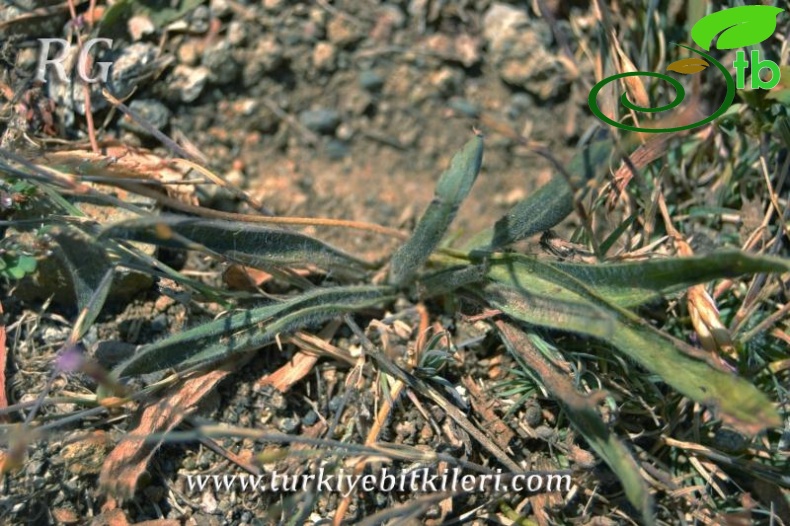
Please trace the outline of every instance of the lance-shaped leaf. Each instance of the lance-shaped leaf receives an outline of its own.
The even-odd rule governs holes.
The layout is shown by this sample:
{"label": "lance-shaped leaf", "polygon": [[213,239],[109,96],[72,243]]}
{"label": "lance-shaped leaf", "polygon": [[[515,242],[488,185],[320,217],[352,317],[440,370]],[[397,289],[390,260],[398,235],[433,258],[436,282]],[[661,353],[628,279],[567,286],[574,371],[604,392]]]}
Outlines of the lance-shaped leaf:
{"label": "lance-shaped leaf", "polygon": [[59,227],[52,229],[51,236],[57,243],[57,248],[52,252],[55,258],[68,275],[72,285],[78,309],[81,311],[91,306],[95,291],[100,290],[100,296],[97,303],[93,300],[93,310],[100,309],[106,298],[109,287],[105,280],[105,276],[112,270],[113,266],[106,254],[105,248],[93,238],[76,228],[70,227]]}
{"label": "lance-shaped leaf", "polygon": [[[624,307],[633,307],[656,299],[662,295],[680,291],[694,285],[721,278],[731,278],[746,274],[790,271],[790,261],[782,259],[763,256],[753,256],[737,251],[724,251],[699,257],[648,260],[637,262],[598,265],[567,263],[554,263],[553,266],[575,277],[605,299]],[[500,267],[494,271],[497,275],[506,280],[509,272]],[[526,258],[516,255],[511,260],[518,261]]]}
{"label": "lance-shaped leaf", "polygon": [[550,361],[546,359],[525,334],[514,324],[499,320],[496,325],[508,350],[513,354],[521,357],[534,374],[534,378],[541,383],[552,396],[559,401],[574,427],[586,440],[593,449],[609,466],[618,477],[629,501],[641,512],[643,524],[654,524],[652,509],[652,500],[645,482],[639,473],[639,467],[627,448],[615,435],[611,433],[598,412],[592,399],[577,392],[566,374],[560,372]]}
{"label": "lance-shaped leaf", "polygon": [[176,216],[141,218],[117,223],[104,230],[100,236],[118,238],[169,247],[212,251],[233,260],[255,267],[265,267],[269,265],[286,265],[312,263],[320,266],[333,267],[360,268],[368,264],[340,250],[311,237],[300,233],[241,222],[188,218]]}
{"label": "lance-shaped leaf", "polygon": [[452,158],[451,165],[441,176],[437,185],[435,195],[428,208],[418,223],[412,236],[392,256],[389,280],[391,284],[400,286],[410,280],[418,269],[436,248],[455,216],[461,203],[469,193],[481,167],[483,151],[483,137],[477,134]]}
{"label": "lance-shaped leaf", "polygon": [[716,45],[717,49],[733,49],[758,44],[771,36],[776,31],[776,18],[783,9],[769,6],[757,5],[750,5],[730,8],[713,13],[704,17],[693,26],[691,36],[694,42],[703,49],[709,51],[716,36],[720,34]]}
{"label": "lance-shaped leaf", "polygon": [[113,372],[116,378],[155,372],[168,368],[180,368],[204,362],[217,361],[235,353],[250,351],[273,341],[278,334],[308,327],[347,313],[379,305],[392,298],[392,290],[386,287],[374,286],[349,286],[312,290],[287,300],[233,314],[189,329],[143,347],[131,358],[118,366]]}
{"label": "lance-shaped leaf", "polygon": [[574,196],[572,186],[576,187],[583,186],[586,182],[594,178],[599,169],[606,166],[613,147],[610,140],[595,142],[577,154],[568,166],[569,182],[563,174],[555,174],[551,180],[528,197],[518,203],[506,214],[496,222],[494,226],[475,235],[466,245],[467,250],[493,251],[507,246],[520,240],[549,229],[564,220],[574,209]]}
{"label": "lance-shaped leaf", "polygon": [[[607,301],[573,276],[539,260],[522,258],[517,266],[511,265],[509,255],[496,259],[506,266],[510,276],[508,284],[494,283],[484,289],[483,296],[492,306],[515,318],[528,323],[592,336],[608,342],[625,355],[636,361],[681,393],[698,402],[718,410],[722,419],[746,432],[754,433],[780,423],[779,415],[766,396],[745,380],[721,368],[700,351],[659,331],[631,312]],[[553,311],[535,300],[553,289],[555,297],[562,299],[563,309]]]}

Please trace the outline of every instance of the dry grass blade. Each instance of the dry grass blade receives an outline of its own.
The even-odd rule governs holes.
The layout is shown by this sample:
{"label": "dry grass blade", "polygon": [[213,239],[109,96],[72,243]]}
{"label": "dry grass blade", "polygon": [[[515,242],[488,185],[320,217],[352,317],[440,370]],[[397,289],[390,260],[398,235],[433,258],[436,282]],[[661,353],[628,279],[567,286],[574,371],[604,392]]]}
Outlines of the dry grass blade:
{"label": "dry grass blade", "polygon": [[256,387],[261,387],[269,385],[282,392],[286,391],[292,386],[306,376],[313,368],[320,357],[313,353],[303,351],[299,351],[292,356],[286,364],[282,366],[274,372],[267,375],[256,382]]}
{"label": "dry grass blade", "polygon": [[[692,323],[704,348],[710,352],[725,354],[731,358],[736,359],[737,357],[731,336],[728,329],[722,322],[715,302],[703,285],[692,285],[687,292],[687,304]],[[678,254],[683,257],[693,256],[693,251],[688,243],[674,226],[664,199],[663,194],[659,194],[658,203],[665,225],[666,230],[673,240]]]}
{"label": "dry grass blade", "polygon": [[396,229],[376,224],[357,221],[326,218],[294,217],[271,217],[259,215],[226,212],[188,204],[161,194],[155,190],[141,185],[135,185],[127,183],[117,185],[139,194],[154,199],[160,204],[170,208],[202,217],[230,221],[279,225],[308,226],[337,227],[367,231],[400,239],[406,239],[409,235]]}
{"label": "dry grass blade", "polygon": [[340,325],[340,321],[335,321],[328,324],[321,332],[320,337],[313,336],[305,333],[297,333],[288,340],[302,349],[291,357],[287,363],[274,372],[266,375],[255,382],[255,389],[261,389],[269,384],[281,392],[285,392],[310,372],[323,354],[339,358],[343,355],[339,353],[327,352],[326,347],[332,347],[329,343]]}
{"label": "dry grass blade", "polygon": [[507,449],[511,441],[515,436],[515,432],[500,418],[494,410],[496,400],[488,396],[474,380],[473,378],[467,376],[462,378],[462,383],[468,391],[470,395],[470,401],[475,411],[482,417],[482,421],[486,423],[487,430],[492,434],[495,442],[503,449]]}
{"label": "dry grass blade", "polygon": [[[374,422],[367,434],[365,441],[365,446],[374,446],[378,441],[381,433],[389,418],[394,405],[399,399],[401,394],[405,387],[405,383],[401,379],[397,379],[389,386],[389,396],[385,397],[383,402],[377,414]],[[351,495],[348,495],[342,500],[334,514],[333,526],[340,526],[351,502]],[[420,325],[418,332],[421,336],[427,331],[428,319],[427,311],[422,304],[417,308],[420,313]],[[361,475],[366,465],[366,461],[362,460],[354,466],[354,474],[357,476]],[[416,355],[419,356],[422,350],[420,343],[425,341],[421,337],[417,345]]]}
{"label": "dry grass blade", "polygon": [[448,416],[473,438],[477,441],[500,462],[513,472],[520,472],[521,468],[497,445],[475,426],[462,411],[445,399],[438,390],[420,379],[413,376],[395,366],[387,357],[377,351],[368,353],[381,370],[387,374],[403,382],[411,389],[430,399],[445,411]]}

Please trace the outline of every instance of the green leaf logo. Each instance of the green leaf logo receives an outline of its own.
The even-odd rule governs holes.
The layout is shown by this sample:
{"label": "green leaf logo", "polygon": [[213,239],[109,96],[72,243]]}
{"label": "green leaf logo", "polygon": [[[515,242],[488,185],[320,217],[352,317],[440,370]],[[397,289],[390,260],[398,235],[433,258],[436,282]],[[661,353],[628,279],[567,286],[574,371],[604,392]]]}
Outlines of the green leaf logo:
{"label": "green leaf logo", "polygon": [[716,36],[721,33],[717,42],[717,49],[730,49],[758,44],[771,36],[776,28],[776,18],[783,9],[769,6],[755,5],[736,7],[716,12],[701,19],[692,27],[691,36],[694,42],[703,49],[709,51]]}

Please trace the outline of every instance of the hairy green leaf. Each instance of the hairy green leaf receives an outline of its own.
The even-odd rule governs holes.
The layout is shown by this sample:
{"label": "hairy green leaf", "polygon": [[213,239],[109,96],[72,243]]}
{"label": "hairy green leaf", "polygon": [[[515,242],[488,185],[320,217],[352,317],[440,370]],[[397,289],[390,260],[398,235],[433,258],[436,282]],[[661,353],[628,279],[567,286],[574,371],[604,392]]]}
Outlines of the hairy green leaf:
{"label": "hairy green leaf", "polygon": [[486,265],[482,264],[478,265],[458,265],[445,269],[430,273],[420,279],[418,286],[418,290],[420,297],[424,298],[436,296],[454,291],[464,286],[485,281],[487,278],[488,269]]}
{"label": "hairy green leaf", "polygon": [[646,303],[662,295],[683,290],[693,285],[720,278],[731,278],[746,274],[790,271],[790,262],[782,259],[763,256],[753,256],[737,251],[724,251],[698,257],[664,259],[655,259],[637,262],[598,265],[567,263],[554,263],[553,266],[571,275],[587,285],[593,291],[610,301],[624,307],[631,307]]}
{"label": "hairy green leaf", "polygon": [[112,373],[118,378],[155,372],[168,368],[179,368],[204,362],[217,361],[235,353],[249,351],[271,342],[279,334],[315,325],[346,313],[378,305],[391,299],[392,289],[376,286],[350,286],[312,290],[283,301],[233,314],[194,327],[143,347],[131,358],[117,367]]}
{"label": "hairy green leaf", "polygon": [[[551,265],[530,258],[514,258],[509,255],[499,258],[492,266],[496,275],[508,275],[507,284],[493,283],[486,288],[483,294],[490,304],[515,318],[530,324],[555,328],[599,338],[608,342],[621,352],[660,377],[679,392],[700,403],[719,410],[722,418],[746,432],[757,432],[767,427],[778,425],[780,421],[779,415],[766,396],[745,380],[723,369],[698,350],[659,331],[633,313],[606,300],[575,277]],[[553,296],[566,306],[560,310],[555,306],[545,306],[534,298],[553,290]]]}
{"label": "hairy green leaf", "polygon": [[161,216],[135,219],[114,224],[103,231],[101,236],[124,239],[169,247],[213,251],[233,260],[255,267],[265,267],[269,265],[282,265],[312,263],[329,267],[361,268],[367,264],[340,250],[304,234],[240,222],[189,218],[176,216]]}
{"label": "hairy green leaf", "polygon": [[108,296],[112,285],[114,272],[110,267],[106,272],[102,279],[97,285],[89,301],[81,311],[79,316],[73,327],[72,340],[76,341],[82,338],[90,328],[96,320],[101,312]]}
{"label": "hairy green leaf", "polygon": [[466,245],[466,250],[494,251],[538,233],[549,229],[564,220],[574,209],[574,196],[572,186],[578,187],[593,179],[600,168],[606,166],[613,147],[610,140],[596,142],[585,148],[574,157],[568,167],[570,181],[562,174],[555,174],[551,180],[528,197],[518,203],[506,214],[496,222],[494,226],[475,235]]}
{"label": "hairy green leaf", "polygon": [[441,176],[437,185],[435,195],[428,208],[418,223],[412,236],[395,253],[392,257],[389,280],[391,284],[401,286],[411,279],[417,270],[428,258],[439,243],[456,214],[461,203],[469,193],[481,167],[483,151],[483,137],[478,135],[471,139],[453,158],[450,166]]}

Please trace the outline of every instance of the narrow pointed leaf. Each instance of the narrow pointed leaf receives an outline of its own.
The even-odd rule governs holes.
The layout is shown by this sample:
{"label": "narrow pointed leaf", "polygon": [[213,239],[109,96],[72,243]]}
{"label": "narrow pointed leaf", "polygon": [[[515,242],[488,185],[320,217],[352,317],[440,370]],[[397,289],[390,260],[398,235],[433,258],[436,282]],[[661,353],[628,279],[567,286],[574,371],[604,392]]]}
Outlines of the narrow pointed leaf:
{"label": "narrow pointed leaf", "polygon": [[204,362],[216,361],[236,353],[250,351],[273,341],[278,334],[312,326],[346,313],[378,305],[392,299],[390,288],[375,286],[350,286],[320,289],[306,292],[287,300],[233,314],[189,329],[143,347],[131,358],[117,367],[113,372],[117,378],[154,372],[169,368],[179,368]]}
{"label": "narrow pointed leaf", "polygon": [[511,353],[521,356],[534,375],[552,396],[559,401],[574,427],[586,440],[600,458],[604,460],[618,477],[629,501],[640,511],[644,524],[654,524],[653,513],[653,503],[646,483],[639,473],[639,467],[627,448],[608,428],[602,419],[592,400],[576,391],[567,375],[563,374],[545,358],[525,334],[513,324],[498,320],[496,324],[506,346]]}
{"label": "narrow pointed leaf", "polygon": [[367,264],[340,250],[304,234],[246,223],[230,221],[187,218],[175,216],[143,218],[113,224],[102,232],[102,237],[112,237],[175,248],[208,249],[236,261],[255,267],[265,267],[269,265],[285,265],[309,262],[320,266],[362,268]]}
{"label": "narrow pointed leaf", "polygon": [[[518,203],[504,216],[497,221],[494,226],[475,235],[466,245],[466,250],[494,251],[538,233],[549,229],[558,224],[574,211],[574,195],[571,187],[563,174],[555,174],[551,180],[528,197]],[[595,177],[601,167],[606,166],[613,147],[610,140],[595,142],[577,154],[568,166],[572,186],[581,186]]]}
{"label": "narrow pointed leaf", "polygon": [[437,185],[435,195],[428,208],[418,223],[412,236],[395,253],[392,258],[389,279],[391,284],[400,286],[409,281],[438,245],[455,216],[461,203],[469,193],[481,167],[483,151],[483,137],[478,135],[469,141],[453,158],[450,166],[441,176]]}
{"label": "narrow pointed leaf", "polygon": [[608,252],[617,241],[634,222],[637,218],[637,212],[623,221],[618,226],[599,246],[601,257],[605,257]]}
{"label": "narrow pointed leaf", "polygon": [[555,263],[553,266],[577,278],[602,297],[623,307],[632,307],[654,300],[662,295],[680,291],[694,285],[721,278],[731,278],[746,274],[790,271],[790,261],[782,259],[763,256],[753,256],[737,251],[724,251],[700,257],[657,259],[638,262],[596,265],[568,263]]}

